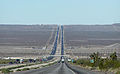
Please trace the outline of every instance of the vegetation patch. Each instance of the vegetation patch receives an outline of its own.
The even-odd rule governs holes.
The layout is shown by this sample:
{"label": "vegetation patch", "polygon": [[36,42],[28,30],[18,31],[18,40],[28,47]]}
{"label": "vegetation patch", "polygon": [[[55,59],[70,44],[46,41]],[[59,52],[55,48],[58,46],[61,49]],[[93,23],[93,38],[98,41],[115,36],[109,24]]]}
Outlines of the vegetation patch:
{"label": "vegetation patch", "polygon": [[0,59],[0,64],[5,64],[12,63],[10,64],[14,63],[15,60],[13,59]]}
{"label": "vegetation patch", "polygon": [[116,74],[120,74],[120,71],[117,71]]}
{"label": "vegetation patch", "polygon": [[16,71],[23,71],[21,69],[17,69]]}
{"label": "vegetation patch", "polygon": [[6,73],[8,73],[13,72],[8,69],[6,68],[0,70],[2,71],[1,72],[5,74]]}
{"label": "vegetation patch", "polygon": [[41,67],[33,67],[30,69],[39,69]]}
{"label": "vegetation patch", "polygon": [[22,69],[20,70],[22,71],[31,70],[28,68],[24,68]]}
{"label": "vegetation patch", "polygon": [[[104,59],[99,56],[99,53],[94,53],[90,55],[90,59],[78,59],[73,61],[73,64],[79,65],[83,67],[89,66],[90,68],[91,66],[91,70],[99,69],[99,70],[103,71],[107,71],[111,69],[113,70],[116,69],[120,68],[120,59],[117,59],[117,57],[116,52],[115,52],[111,54],[109,58],[104,58]],[[119,72],[120,71],[116,72],[119,73]],[[92,59],[92,63],[91,61]]]}

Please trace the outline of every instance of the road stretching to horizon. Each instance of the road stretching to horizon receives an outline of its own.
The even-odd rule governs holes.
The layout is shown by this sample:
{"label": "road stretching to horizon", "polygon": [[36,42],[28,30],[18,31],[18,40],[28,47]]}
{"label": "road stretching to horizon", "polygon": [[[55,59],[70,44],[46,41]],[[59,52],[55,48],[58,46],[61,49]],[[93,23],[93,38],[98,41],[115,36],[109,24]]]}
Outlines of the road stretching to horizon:
{"label": "road stretching to horizon", "polygon": [[[64,63],[60,62],[59,62],[48,67],[44,67],[39,69],[30,70],[26,71],[16,72],[13,74],[97,74],[99,73],[95,73],[89,70],[86,70],[84,69],[71,66],[68,62],[67,64],[66,58]],[[61,55],[65,55],[64,54],[64,36],[63,38],[64,34],[63,36],[64,32],[63,34],[64,27],[62,25],[61,28],[57,29],[59,30],[60,29],[62,37],[61,38]],[[59,32],[58,34],[57,32],[56,39],[53,49],[54,47],[55,49],[54,48],[51,53],[53,56],[56,52],[57,46],[56,48],[57,45],[58,36]],[[49,59],[53,58],[54,57],[49,57]],[[65,58],[63,56],[59,57],[61,58],[62,57]]]}

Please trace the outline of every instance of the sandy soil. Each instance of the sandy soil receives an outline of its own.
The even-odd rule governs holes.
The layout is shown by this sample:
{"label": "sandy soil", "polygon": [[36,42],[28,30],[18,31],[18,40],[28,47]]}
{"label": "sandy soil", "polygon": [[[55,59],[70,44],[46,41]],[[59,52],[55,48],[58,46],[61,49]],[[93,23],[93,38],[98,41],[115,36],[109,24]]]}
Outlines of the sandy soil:
{"label": "sandy soil", "polygon": [[[47,25],[0,25],[0,57],[7,56],[5,57],[10,56],[8,57],[12,56],[16,57],[21,56],[37,56],[45,54],[48,55],[50,53],[52,46],[54,40],[57,27],[56,25],[49,25],[51,26]],[[54,36],[51,36],[51,32],[52,34]],[[46,43],[47,45],[47,50],[46,47]],[[47,43],[48,42],[50,43]]]}

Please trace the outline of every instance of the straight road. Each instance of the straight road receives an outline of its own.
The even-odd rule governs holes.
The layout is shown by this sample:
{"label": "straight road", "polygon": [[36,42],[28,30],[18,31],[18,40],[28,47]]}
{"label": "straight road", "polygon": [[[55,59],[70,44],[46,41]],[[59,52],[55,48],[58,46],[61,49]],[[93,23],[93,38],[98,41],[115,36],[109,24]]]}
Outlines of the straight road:
{"label": "straight road", "polygon": [[[65,63],[60,63],[62,62],[55,64],[51,66],[39,69],[26,71],[21,72],[17,72],[13,74],[75,74],[75,72],[74,72],[70,69],[69,69]],[[62,30],[61,29],[62,34],[61,45],[61,55],[64,55],[64,51],[63,38],[63,26],[61,26]],[[55,54],[56,48],[55,50],[53,49],[51,54]],[[56,36],[55,46],[57,46],[57,39],[58,39]],[[57,35],[58,37],[58,32]],[[58,30],[59,30],[59,29],[58,28]]]}
{"label": "straight road", "polygon": [[[57,63],[48,67],[45,67],[40,69],[30,70],[28,71],[16,72],[12,74],[105,74],[103,73],[96,73],[89,70],[81,69],[83,68],[78,68],[74,66],[72,66],[66,62],[66,59],[64,63],[61,63],[63,62]],[[61,37],[62,35],[61,40],[61,55],[64,55],[64,42],[63,38],[64,40],[63,35],[63,26],[61,26]],[[56,48],[55,46],[55,49],[53,49],[51,54],[53,54],[54,55],[56,51],[57,45],[57,39],[59,38],[55,37],[57,38],[55,44]],[[64,56],[61,57],[66,58]]]}
{"label": "straight road", "polygon": [[47,67],[46,67],[39,69],[26,71],[13,73],[14,74],[75,74],[72,70],[67,67],[65,63],[58,63],[51,66]]}
{"label": "straight road", "polygon": [[[11,73],[12,74],[106,74],[103,72],[95,72],[81,68],[79,68],[75,66],[73,66],[69,64],[66,62],[67,63],[63,63],[59,62],[61,63],[57,63],[48,67],[44,67],[39,69],[35,69],[26,71]],[[110,72],[109,74],[111,74]]]}

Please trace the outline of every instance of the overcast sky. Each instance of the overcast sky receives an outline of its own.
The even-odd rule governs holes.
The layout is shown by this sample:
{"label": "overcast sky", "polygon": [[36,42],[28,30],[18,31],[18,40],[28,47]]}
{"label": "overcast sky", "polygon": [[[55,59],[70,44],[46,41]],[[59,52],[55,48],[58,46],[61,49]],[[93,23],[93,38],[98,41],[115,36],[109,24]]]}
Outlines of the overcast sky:
{"label": "overcast sky", "polygon": [[106,24],[119,23],[120,21],[120,0],[0,0],[0,24],[6,23],[9,24],[44,24]]}

